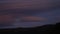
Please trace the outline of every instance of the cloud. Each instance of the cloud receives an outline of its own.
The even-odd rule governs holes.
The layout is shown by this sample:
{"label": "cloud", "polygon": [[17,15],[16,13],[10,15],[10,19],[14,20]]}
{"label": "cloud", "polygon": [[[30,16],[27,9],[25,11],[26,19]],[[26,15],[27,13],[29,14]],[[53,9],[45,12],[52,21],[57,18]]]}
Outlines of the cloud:
{"label": "cloud", "polygon": [[47,18],[40,17],[32,16],[24,16],[26,17],[22,17],[21,20],[23,22],[36,22],[47,21]]}
{"label": "cloud", "polygon": [[[21,8],[21,9],[37,9],[40,8],[40,9],[44,9],[45,8],[45,9],[50,7],[54,7],[55,6],[55,7],[58,6],[59,4],[58,5],[54,4],[54,2],[52,0],[50,1],[49,0],[11,0],[11,1],[10,0],[4,1],[4,2],[2,1],[2,3],[0,2],[0,10],[4,10],[4,9],[17,9],[17,8]],[[51,2],[52,1],[52,2]]]}
{"label": "cloud", "polygon": [[13,16],[9,15],[0,15],[0,23],[4,23],[2,24],[6,23],[7,23],[7,24],[11,22],[11,24],[14,20]]}

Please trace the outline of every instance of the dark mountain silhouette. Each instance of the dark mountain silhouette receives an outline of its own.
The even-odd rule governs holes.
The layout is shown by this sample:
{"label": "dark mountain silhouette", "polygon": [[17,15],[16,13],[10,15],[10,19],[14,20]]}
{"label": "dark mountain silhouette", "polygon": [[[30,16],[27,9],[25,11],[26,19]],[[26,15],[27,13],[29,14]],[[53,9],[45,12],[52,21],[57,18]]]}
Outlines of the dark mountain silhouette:
{"label": "dark mountain silhouette", "polygon": [[21,28],[21,27],[9,29],[0,29],[0,32],[39,32],[41,34],[41,33],[44,34],[51,34],[51,33],[55,34],[58,29],[60,32],[59,26],[60,28],[60,22],[59,22],[55,24],[49,24],[41,26],[30,28]]}

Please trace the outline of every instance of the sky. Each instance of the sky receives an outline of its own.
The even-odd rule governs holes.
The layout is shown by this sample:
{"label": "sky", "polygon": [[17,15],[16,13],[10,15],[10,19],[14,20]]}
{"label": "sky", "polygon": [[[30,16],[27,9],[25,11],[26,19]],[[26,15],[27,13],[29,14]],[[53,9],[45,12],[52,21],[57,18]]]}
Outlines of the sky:
{"label": "sky", "polygon": [[54,1],[56,0],[52,1],[54,0],[2,0],[4,1],[0,1],[0,10],[4,10],[5,8],[5,10],[12,9],[19,9],[17,8],[24,9],[44,9],[47,8],[45,9],[52,7],[58,7],[59,3],[59,0]]}
{"label": "sky", "polygon": [[60,0],[56,1],[58,0],[0,0],[0,28],[10,28],[8,27],[12,28],[13,26],[13,28],[20,27],[33,27],[40,26],[48,24],[57,24],[55,23],[60,21],[60,3],[59,5]]}

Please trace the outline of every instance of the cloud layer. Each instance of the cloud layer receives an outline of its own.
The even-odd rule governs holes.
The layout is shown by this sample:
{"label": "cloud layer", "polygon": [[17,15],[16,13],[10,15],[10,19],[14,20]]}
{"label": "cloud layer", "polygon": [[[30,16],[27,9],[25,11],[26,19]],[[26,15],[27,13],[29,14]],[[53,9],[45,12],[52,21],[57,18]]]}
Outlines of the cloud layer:
{"label": "cloud layer", "polygon": [[38,22],[47,21],[47,18],[40,17],[34,16],[24,16],[26,17],[22,17],[21,20],[23,22]]}
{"label": "cloud layer", "polygon": [[3,24],[5,25],[13,23],[15,19],[14,18],[12,15],[0,15],[0,25]]}
{"label": "cloud layer", "polygon": [[9,9],[18,9],[16,8],[25,9],[40,9],[38,8],[42,9],[46,9],[50,7],[50,8],[53,7],[58,7],[56,6],[60,5],[58,1],[59,1],[59,0],[56,2],[55,2],[51,0],[7,0],[5,1],[0,1],[0,10]]}

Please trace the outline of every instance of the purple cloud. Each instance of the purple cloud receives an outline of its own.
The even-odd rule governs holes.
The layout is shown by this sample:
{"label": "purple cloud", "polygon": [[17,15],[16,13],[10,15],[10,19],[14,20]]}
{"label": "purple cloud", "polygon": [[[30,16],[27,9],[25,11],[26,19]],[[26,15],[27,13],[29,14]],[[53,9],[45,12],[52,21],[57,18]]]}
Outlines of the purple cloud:
{"label": "purple cloud", "polygon": [[0,10],[9,9],[18,9],[16,8],[25,9],[40,9],[38,8],[43,9],[47,9],[53,7],[58,7],[60,4],[59,5],[59,0],[56,2],[55,2],[51,0],[7,0],[5,1],[0,1]]}

